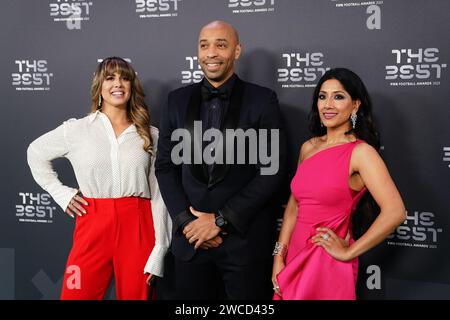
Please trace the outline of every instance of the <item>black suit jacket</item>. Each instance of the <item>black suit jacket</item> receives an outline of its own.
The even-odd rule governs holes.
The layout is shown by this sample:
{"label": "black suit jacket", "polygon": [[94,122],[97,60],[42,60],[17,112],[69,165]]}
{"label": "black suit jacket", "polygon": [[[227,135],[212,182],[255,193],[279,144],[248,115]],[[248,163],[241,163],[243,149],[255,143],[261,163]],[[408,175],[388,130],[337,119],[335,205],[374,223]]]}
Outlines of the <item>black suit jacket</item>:
{"label": "black suit jacket", "polygon": [[[171,160],[172,148],[180,142],[171,140],[172,131],[181,128],[189,129],[193,138],[194,121],[200,120],[201,93],[201,83],[191,85],[169,92],[166,108],[162,111],[155,171],[161,193],[173,221],[173,235],[171,247],[172,253],[180,259],[188,261],[195,255],[195,250],[182,233],[182,227],[195,218],[189,211],[189,205],[202,212],[216,212],[220,210],[231,225],[229,234],[225,236],[222,244],[237,264],[245,264],[250,260],[269,258],[273,244],[273,235],[275,231],[275,215],[277,211],[273,197],[280,187],[284,179],[286,154],[285,140],[276,92],[269,89],[243,81],[237,77],[233,87],[227,112],[222,121],[222,131],[229,129],[279,129],[279,171],[274,175],[260,175],[261,164],[215,164],[212,175],[208,176],[205,164],[184,164],[175,165]],[[192,148],[191,160],[196,148]]]}

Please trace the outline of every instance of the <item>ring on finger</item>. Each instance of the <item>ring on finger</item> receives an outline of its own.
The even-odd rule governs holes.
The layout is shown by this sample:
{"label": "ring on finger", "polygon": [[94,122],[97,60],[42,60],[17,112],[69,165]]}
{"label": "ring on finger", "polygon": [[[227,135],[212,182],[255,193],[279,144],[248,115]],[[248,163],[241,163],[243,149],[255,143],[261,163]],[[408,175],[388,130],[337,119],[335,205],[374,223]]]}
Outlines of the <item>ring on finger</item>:
{"label": "ring on finger", "polygon": [[324,233],[322,236],[322,238],[326,241],[329,239],[330,235],[328,233]]}

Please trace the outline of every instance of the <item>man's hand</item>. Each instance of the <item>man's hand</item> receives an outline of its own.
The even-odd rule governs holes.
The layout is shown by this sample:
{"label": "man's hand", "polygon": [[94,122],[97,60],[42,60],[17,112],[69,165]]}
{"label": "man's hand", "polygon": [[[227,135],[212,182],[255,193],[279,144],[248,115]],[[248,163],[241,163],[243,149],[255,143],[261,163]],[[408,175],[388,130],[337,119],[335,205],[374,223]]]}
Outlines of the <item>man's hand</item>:
{"label": "man's hand", "polygon": [[[216,237],[219,233],[221,229],[215,225],[215,217],[214,213],[209,213],[201,212],[196,210],[192,207],[190,207],[191,213],[198,218],[190,223],[184,228],[183,233],[188,240],[191,244],[195,243],[195,249],[197,249],[203,244],[207,241],[212,239]],[[217,241],[213,242],[217,244]]]}
{"label": "man's hand", "polygon": [[200,247],[200,249],[206,250],[219,247],[223,241],[223,240],[219,235],[211,239],[204,242],[203,243]]}

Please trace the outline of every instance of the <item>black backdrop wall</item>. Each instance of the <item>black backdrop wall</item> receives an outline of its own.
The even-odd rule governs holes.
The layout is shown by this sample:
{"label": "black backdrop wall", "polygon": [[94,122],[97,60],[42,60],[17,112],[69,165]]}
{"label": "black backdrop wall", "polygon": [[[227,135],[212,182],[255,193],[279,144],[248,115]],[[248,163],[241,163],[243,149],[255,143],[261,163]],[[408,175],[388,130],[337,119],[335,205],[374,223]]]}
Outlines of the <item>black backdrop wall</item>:
{"label": "black backdrop wall", "polygon": [[[100,58],[115,55],[130,59],[143,82],[153,122],[157,126],[161,107],[168,92],[172,89],[201,80],[201,72],[196,59],[196,41],[200,27],[211,20],[222,19],[232,23],[239,31],[244,50],[237,69],[242,78],[275,89],[278,95],[289,133],[290,171],[293,175],[300,144],[307,138],[306,120],[314,85],[327,68],[342,66],[352,69],[363,78],[374,100],[374,111],[382,136],[383,156],[406,204],[409,218],[389,239],[362,257],[358,293],[360,299],[389,299],[450,298],[450,201],[450,155],[449,60],[450,2],[443,0],[386,0],[382,1],[304,0],[107,0],[4,0],[0,11],[1,71],[0,83],[2,100],[0,209],[0,299],[58,299],[66,258],[70,248],[73,222],[33,180],[26,162],[26,148],[32,140],[72,117],[82,117],[89,112],[91,77]],[[62,160],[55,163],[61,179],[70,186],[77,186],[69,163]],[[289,184],[287,180],[285,193],[287,198]]]}

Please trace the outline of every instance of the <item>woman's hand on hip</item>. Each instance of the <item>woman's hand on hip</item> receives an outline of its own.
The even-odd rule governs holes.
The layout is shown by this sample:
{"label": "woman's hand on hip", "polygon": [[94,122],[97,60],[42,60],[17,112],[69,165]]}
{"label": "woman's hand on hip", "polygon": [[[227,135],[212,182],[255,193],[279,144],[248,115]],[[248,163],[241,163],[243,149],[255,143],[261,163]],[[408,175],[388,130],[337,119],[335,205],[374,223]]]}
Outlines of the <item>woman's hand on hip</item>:
{"label": "woman's hand on hip", "polygon": [[75,214],[81,217],[87,213],[83,206],[84,205],[88,205],[88,202],[82,197],[80,193],[74,196],[70,201],[68,207],[67,207],[65,212],[74,219],[75,215]]}
{"label": "woman's hand on hip", "polygon": [[345,239],[338,236],[335,232],[330,229],[325,227],[320,227],[322,228],[317,228],[318,233],[312,237],[311,242],[317,246],[321,246],[334,258],[338,260],[346,262],[352,259],[349,248],[350,233],[348,233]]}

